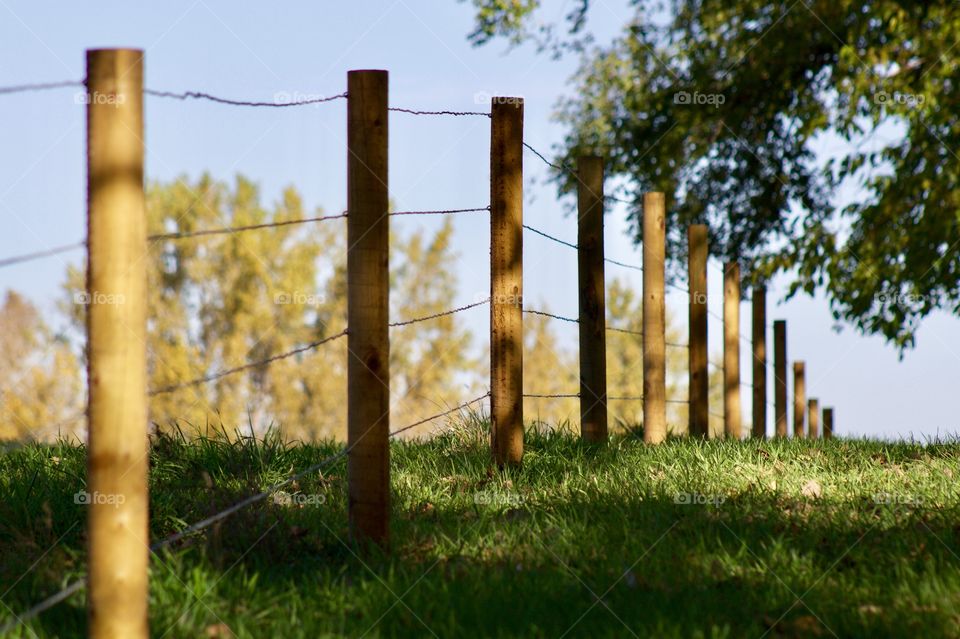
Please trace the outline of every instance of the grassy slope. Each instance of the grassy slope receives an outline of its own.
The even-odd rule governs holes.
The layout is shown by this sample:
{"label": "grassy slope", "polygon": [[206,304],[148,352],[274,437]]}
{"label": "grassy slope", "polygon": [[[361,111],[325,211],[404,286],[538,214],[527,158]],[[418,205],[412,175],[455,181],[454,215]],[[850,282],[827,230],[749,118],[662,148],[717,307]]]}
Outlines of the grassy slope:
{"label": "grassy slope", "polygon": [[[472,425],[423,443],[396,443],[393,448],[394,520],[392,553],[357,555],[347,541],[343,462],[299,485],[301,493],[323,495],[324,505],[258,504],[153,560],[151,618],[153,636],[192,637],[243,637],[406,636],[661,637],[960,636],[960,444],[917,445],[835,440],[831,442],[703,442],[676,440],[651,448],[630,437],[614,439],[606,448],[587,448],[570,435],[530,433],[523,470],[491,474],[482,426]],[[72,502],[85,474],[82,448],[61,445],[14,449],[0,457],[0,588],[3,604],[20,612],[84,568],[84,507]],[[334,445],[284,447],[278,442],[183,442],[165,437],[155,443],[152,458],[152,537],[157,539],[335,451]],[[84,617],[82,593],[39,617],[22,636],[83,636]],[[713,504],[677,504],[679,493]],[[11,612],[0,604],[0,620]]]}

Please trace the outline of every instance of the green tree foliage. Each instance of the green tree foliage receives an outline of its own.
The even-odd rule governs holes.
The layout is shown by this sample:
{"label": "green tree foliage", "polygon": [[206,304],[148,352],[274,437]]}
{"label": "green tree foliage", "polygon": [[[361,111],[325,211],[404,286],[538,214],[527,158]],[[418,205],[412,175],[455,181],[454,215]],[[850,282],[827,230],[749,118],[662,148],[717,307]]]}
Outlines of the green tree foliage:
{"label": "green tree foliage", "polygon": [[[960,194],[958,190],[960,135],[955,106],[960,62],[960,4],[947,0],[917,3],[898,0],[813,0],[802,2],[759,0],[638,0],[619,37],[583,53],[571,97],[560,104],[559,115],[570,131],[559,154],[566,161],[585,151],[605,155],[611,175],[626,178],[635,199],[646,189],[669,193],[670,255],[683,257],[683,229],[690,223],[709,223],[714,256],[741,260],[753,279],[764,279],[781,270],[792,276],[791,294],[824,288],[836,317],[905,348],[912,345],[919,320],[937,308],[960,312]],[[477,44],[499,35],[516,42],[535,38],[530,29],[540,4],[478,0]],[[556,174],[562,192],[574,187],[568,175]],[[830,142],[836,148],[818,155],[813,147]],[[639,236],[639,209],[630,214]],[[569,22],[574,33],[583,26],[580,18]]]}

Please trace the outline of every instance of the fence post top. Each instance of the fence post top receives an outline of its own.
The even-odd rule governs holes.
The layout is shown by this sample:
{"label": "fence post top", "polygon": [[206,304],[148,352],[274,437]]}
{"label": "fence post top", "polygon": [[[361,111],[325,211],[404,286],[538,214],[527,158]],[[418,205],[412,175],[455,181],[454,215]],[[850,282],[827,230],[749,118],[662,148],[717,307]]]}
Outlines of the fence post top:
{"label": "fence post top", "polygon": [[355,74],[388,74],[388,70],[378,69],[359,69],[355,70],[348,70],[348,76]]}
{"label": "fence post top", "polygon": [[127,52],[142,55],[144,54],[144,49],[133,47],[107,47],[105,48],[90,48],[86,49],[86,53],[88,56],[96,54],[108,53],[112,52],[116,53],[123,52]]}

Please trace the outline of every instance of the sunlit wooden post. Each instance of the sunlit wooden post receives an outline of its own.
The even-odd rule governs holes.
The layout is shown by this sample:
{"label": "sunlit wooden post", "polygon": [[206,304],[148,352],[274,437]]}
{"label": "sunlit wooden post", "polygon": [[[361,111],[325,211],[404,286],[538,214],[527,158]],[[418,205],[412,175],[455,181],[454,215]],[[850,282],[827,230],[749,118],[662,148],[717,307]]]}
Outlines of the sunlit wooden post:
{"label": "sunlit wooden post", "polygon": [[603,217],[603,163],[601,158],[594,156],[581,156],[578,161],[578,243],[580,398],[581,432],[583,440],[594,442],[606,441],[608,434],[607,417],[605,295]]}
{"label": "sunlit wooden post", "polygon": [[754,286],[752,304],[752,343],[753,357],[752,368],[753,398],[752,416],[753,424],[752,433],[753,437],[762,439],[766,437],[767,398],[766,309],[766,289],[761,286]]}
{"label": "sunlit wooden post", "polygon": [[739,341],[740,268],[736,261],[725,264],[724,275],[723,323],[724,339],[724,424],[726,437],[740,439],[742,432]]}
{"label": "sunlit wooden post", "polygon": [[88,588],[89,636],[95,638],[146,638],[148,634],[148,454],[146,384],[146,275],[147,253],[143,163],[143,51],[130,49],[87,50],[88,273],[86,297],[77,301],[87,304],[88,358],[88,477],[86,490],[76,493],[75,502],[89,504],[89,567]]}
{"label": "sunlit wooden post", "polygon": [[822,414],[823,422],[823,435],[824,439],[830,439],[833,437],[834,419],[834,408],[823,408]]}
{"label": "sunlit wooden post", "polygon": [[688,231],[689,328],[689,365],[689,435],[707,438],[709,435],[709,398],[707,287],[708,231],[707,225],[690,225]]}
{"label": "sunlit wooden post", "polygon": [[348,215],[347,219],[348,319],[348,483],[350,529],[355,541],[386,545],[389,539],[389,431],[390,417],[389,413],[388,198],[388,73],[379,69],[348,72],[347,145]]}
{"label": "sunlit wooden post", "polygon": [[523,455],[522,346],[522,243],[523,197],[522,154],[524,104],[522,98],[494,97],[491,106],[491,194],[490,198],[491,232],[491,322],[491,432],[493,456],[498,466],[520,464]]}
{"label": "sunlit wooden post", "polygon": [[643,320],[643,414],[644,440],[648,443],[660,443],[666,438],[666,373],[665,350],[665,301],[664,296],[665,260],[665,198],[663,192],[644,193],[642,226],[643,298],[642,310]]}
{"label": "sunlit wooden post", "polygon": [[773,325],[774,331],[774,378],[775,400],[775,437],[784,438],[788,436],[787,399],[787,377],[786,324],[786,320],[775,320]]}
{"label": "sunlit wooden post", "polygon": [[798,361],[793,364],[794,378],[794,437],[801,438],[805,436],[805,418],[806,404],[805,381],[805,366],[803,361]]}
{"label": "sunlit wooden post", "polygon": [[817,439],[819,436],[819,417],[820,419],[819,403],[817,399],[812,398],[808,400],[808,418],[809,422],[808,429],[808,435],[810,439]]}

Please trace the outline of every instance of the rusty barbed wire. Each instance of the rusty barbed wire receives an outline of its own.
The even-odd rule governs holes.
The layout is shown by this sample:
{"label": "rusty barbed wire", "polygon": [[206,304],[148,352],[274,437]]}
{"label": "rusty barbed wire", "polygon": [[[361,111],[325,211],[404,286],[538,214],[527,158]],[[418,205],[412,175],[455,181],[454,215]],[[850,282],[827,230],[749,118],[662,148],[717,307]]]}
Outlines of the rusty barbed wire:
{"label": "rusty barbed wire", "polygon": [[437,210],[411,211],[397,211],[388,213],[388,216],[419,215],[437,215],[454,214],[470,212],[477,212],[490,211],[490,205],[484,207],[468,208],[457,209]]}
{"label": "rusty barbed wire", "polygon": [[388,324],[389,327],[399,327],[434,319],[441,317],[450,315],[476,307],[484,305],[489,302],[489,298],[484,300],[465,305],[460,307],[437,313],[421,317],[415,318],[409,320],[399,321]]}
{"label": "rusty barbed wire", "polygon": [[481,116],[490,118],[491,114],[486,112],[466,111],[458,111],[446,110],[432,111],[420,110],[398,107],[389,107],[388,111],[400,112],[415,115],[438,116],[443,116],[447,115],[452,116]]}
{"label": "rusty barbed wire", "polygon": [[347,98],[348,94],[344,92],[336,95],[283,102],[278,101],[270,102],[241,100],[219,97],[208,93],[196,91],[177,92],[157,90],[145,88],[142,93],[155,97],[168,98],[184,101],[191,99],[204,100],[226,105],[252,107],[282,108],[324,103]]}
{"label": "rusty barbed wire", "polygon": [[6,267],[32,261],[39,259],[53,256],[81,248],[86,247],[86,242],[82,241],[66,245],[59,246],[44,250],[0,259],[0,268]]}
{"label": "rusty barbed wire", "polygon": [[325,221],[346,218],[348,213],[345,210],[342,214],[323,216],[249,225],[233,227],[224,227],[194,231],[164,233],[147,236],[147,241],[157,241],[183,239],[202,236],[237,233],[247,231]]}
{"label": "rusty barbed wire", "polygon": [[340,332],[322,339],[296,348],[290,351],[271,356],[262,360],[251,362],[202,377],[149,391],[147,395],[151,397],[175,391],[179,389],[211,382],[224,377],[257,367],[268,365],[276,361],[290,357],[316,348],[331,341],[344,337],[349,333],[347,328]]}
{"label": "rusty barbed wire", "polygon": [[0,87],[0,94],[6,95],[11,94],[32,92],[62,88],[81,88],[85,86],[85,81],[81,80],[77,81],[73,80],[64,81],[28,84]]}

